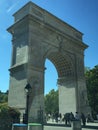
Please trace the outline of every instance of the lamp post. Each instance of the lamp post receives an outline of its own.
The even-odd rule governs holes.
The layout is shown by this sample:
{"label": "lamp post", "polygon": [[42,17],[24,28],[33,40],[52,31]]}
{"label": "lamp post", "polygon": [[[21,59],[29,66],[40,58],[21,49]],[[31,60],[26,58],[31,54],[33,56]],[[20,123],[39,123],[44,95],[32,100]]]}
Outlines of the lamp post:
{"label": "lamp post", "polygon": [[26,95],[26,106],[25,113],[23,117],[23,123],[28,124],[28,112],[29,100],[29,94],[31,87],[31,86],[28,82],[27,84],[24,89],[25,89]]}

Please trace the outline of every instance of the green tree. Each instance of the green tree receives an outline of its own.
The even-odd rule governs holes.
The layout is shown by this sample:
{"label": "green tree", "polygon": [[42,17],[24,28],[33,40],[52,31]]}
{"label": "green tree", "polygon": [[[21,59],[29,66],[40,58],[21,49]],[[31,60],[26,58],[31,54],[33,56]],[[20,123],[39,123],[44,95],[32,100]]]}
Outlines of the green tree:
{"label": "green tree", "polygon": [[92,110],[92,114],[98,113],[98,65],[93,68],[94,69],[87,70],[85,74],[86,80],[87,89],[88,95],[89,104],[90,104]]}
{"label": "green tree", "polygon": [[55,112],[59,110],[58,101],[58,90],[55,91],[53,88],[49,93],[49,95],[48,93],[45,97],[45,111],[48,115],[49,112],[50,114]]}
{"label": "green tree", "polygon": [[0,91],[0,103],[4,103],[8,101],[8,91],[4,92],[6,93]]}
{"label": "green tree", "polygon": [[12,124],[12,123],[16,123],[14,122],[18,123],[19,121],[20,113],[17,109],[9,107],[7,104],[8,103],[1,103],[0,106],[0,130],[11,130]]}
{"label": "green tree", "polygon": [[12,128],[12,123],[18,122],[17,123],[19,122],[20,113],[17,109],[9,107],[7,101],[8,103],[8,91],[4,92],[6,93],[0,91],[0,130],[11,130]]}

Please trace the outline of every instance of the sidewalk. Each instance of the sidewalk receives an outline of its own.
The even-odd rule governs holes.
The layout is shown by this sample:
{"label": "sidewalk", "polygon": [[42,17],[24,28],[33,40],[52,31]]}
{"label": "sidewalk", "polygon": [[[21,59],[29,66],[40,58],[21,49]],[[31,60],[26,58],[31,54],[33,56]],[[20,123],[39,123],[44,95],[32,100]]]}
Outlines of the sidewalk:
{"label": "sidewalk", "polygon": [[[64,122],[60,123],[62,122],[55,123],[57,122],[52,122],[52,120],[49,120],[45,126],[44,124],[44,130],[72,130],[72,127],[68,126],[67,125],[66,127]],[[86,123],[86,125],[84,128],[82,125],[82,130],[98,130],[98,122],[94,122],[96,123]]]}
{"label": "sidewalk", "polygon": [[[67,127],[55,126],[44,126],[44,130],[72,130],[72,127]],[[93,127],[89,128],[82,128],[82,130],[98,130],[98,128],[94,128]]]}

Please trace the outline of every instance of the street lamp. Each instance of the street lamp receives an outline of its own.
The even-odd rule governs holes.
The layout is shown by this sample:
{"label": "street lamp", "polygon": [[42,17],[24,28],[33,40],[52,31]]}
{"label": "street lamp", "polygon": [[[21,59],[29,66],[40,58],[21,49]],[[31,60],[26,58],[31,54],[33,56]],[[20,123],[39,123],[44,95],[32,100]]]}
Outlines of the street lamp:
{"label": "street lamp", "polygon": [[28,112],[29,100],[29,93],[31,89],[31,86],[28,82],[27,84],[24,89],[25,89],[26,95],[26,105],[25,114],[23,116],[23,123],[28,124]]}

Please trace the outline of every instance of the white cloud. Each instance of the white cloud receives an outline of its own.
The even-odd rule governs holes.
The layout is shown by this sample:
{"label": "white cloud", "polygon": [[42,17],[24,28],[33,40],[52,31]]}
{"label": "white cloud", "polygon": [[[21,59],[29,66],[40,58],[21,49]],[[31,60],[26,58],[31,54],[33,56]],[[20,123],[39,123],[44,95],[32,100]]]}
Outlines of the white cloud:
{"label": "white cloud", "polygon": [[13,5],[7,9],[7,13],[11,11],[15,6],[17,4],[15,4]]}
{"label": "white cloud", "polygon": [[7,9],[7,13],[9,13],[13,8],[14,10],[14,7],[18,4],[20,0],[19,0],[14,4],[13,4]]}

